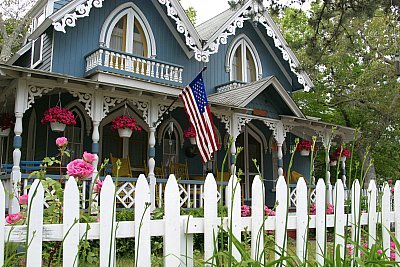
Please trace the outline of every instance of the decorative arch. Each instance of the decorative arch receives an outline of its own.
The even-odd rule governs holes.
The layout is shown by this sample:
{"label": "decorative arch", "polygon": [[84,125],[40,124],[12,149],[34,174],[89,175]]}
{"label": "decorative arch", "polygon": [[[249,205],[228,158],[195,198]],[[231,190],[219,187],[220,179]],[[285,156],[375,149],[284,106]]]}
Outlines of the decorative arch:
{"label": "decorative arch", "polygon": [[[124,114],[125,103],[121,103],[112,109],[108,115],[102,120],[99,127],[101,132],[103,126],[108,124],[118,116],[120,116]],[[149,132],[149,127],[148,125],[139,114],[141,113],[136,110],[136,109],[129,104],[127,102],[127,107],[128,111],[132,114],[133,113],[136,115],[135,118],[140,127],[147,132]]]}
{"label": "decorative arch", "polygon": [[79,102],[78,101],[74,101],[69,103],[63,108],[66,108],[70,110],[72,110],[75,108],[79,111],[79,115],[80,114],[85,125],[86,133],[89,136],[91,134],[92,128],[92,123],[91,119],[87,113],[84,106]]}
{"label": "decorative arch", "polygon": [[226,72],[230,72],[231,81],[232,79],[232,71],[231,67],[234,55],[239,46],[243,45],[248,48],[253,58],[255,64],[256,70],[256,80],[260,79],[262,76],[262,66],[260,57],[255,46],[250,39],[246,35],[242,33],[233,39],[229,46],[228,46],[226,55],[225,60],[225,66]]}
{"label": "decorative arch", "polygon": [[180,140],[180,147],[183,148],[184,144],[184,139],[183,130],[177,120],[171,117],[171,118],[168,119],[163,121],[159,128],[157,137],[159,146],[162,142],[164,133],[170,122],[172,122],[174,123],[174,127],[176,128],[178,136]]}
{"label": "decorative arch", "polygon": [[269,146],[266,138],[263,132],[260,130],[253,124],[249,122],[248,124],[249,128],[257,134],[261,140],[263,145],[265,155],[267,153],[268,149]]}
{"label": "decorative arch", "polygon": [[102,27],[100,35],[99,42],[100,46],[104,46],[109,47],[109,39],[110,41],[112,31],[118,21],[125,15],[129,13],[133,14],[134,18],[137,19],[142,28],[143,29],[147,44],[147,54],[149,57],[156,58],[156,42],[150,25],[142,11],[134,4],[131,1],[126,3],[122,4],[113,10],[109,15],[105,21]]}

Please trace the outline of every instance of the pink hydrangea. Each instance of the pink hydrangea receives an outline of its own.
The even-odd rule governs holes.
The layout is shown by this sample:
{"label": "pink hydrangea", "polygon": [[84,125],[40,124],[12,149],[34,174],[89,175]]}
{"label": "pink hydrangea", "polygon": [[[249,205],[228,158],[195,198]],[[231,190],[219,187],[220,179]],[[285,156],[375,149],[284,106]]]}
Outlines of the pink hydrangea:
{"label": "pink hydrangea", "polygon": [[103,180],[102,182],[99,178],[93,188],[94,192],[99,193],[100,193],[103,185]]}
{"label": "pink hydrangea", "polygon": [[274,216],[276,215],[275,211],[272,211],[274,210],[268,208],[268,206],[264,206],[264,211],[266,216]]}
{"label": "pink hydrangea", "polygon": [[396,246],[395,242],[391,241],[390,244],[390,258],[393,262],[396,258]]}
{"label": "pink hydrangea", "polygon": [[83,154],[83,159],[88,163],[93,163],[96,159],[96,155],[94,154],[89,153],[85,151]]}
{"label": "pink hydrangea", "polygon": [[377,254],[380,255],[384,252],[380,249],[378,251],[377,249]]}
{"label": "pink hydrangea", "polygon": [[346,247],[348,255],[353,255],[354,251],[353,250],[353,245],[351,244],[346,244]]}
{"label": "pink hydrangea", "polygon": [[28,203],[28,195],[26,194],[22,194],[24,195],[21,195],[18,199],[20,205],[27,205]]}
{"label": "pink hydrangea", "polygon": [[61,148],[61,147],[65,147],[68,143],[68,139],[65,137],[60,137],[56,139],[56,145]]}
{"label": "pink hydrangea", "polygon": [[241,216],[243,217],[247,217],[251,216],[251,207],[246,205],[242,205],[241,208]]}
{"label": "pink hydrangea", "polygon": [[81,159],[76,159],[72,161],[67,165],[67,174],[70,176],[81,179],[82,178],[88,178],[92,176],[94,169],[92,165]]}
{"label": "pink hydrangea", "polygon": [[10,214],[6,217],[6,222],[9,224],[13,224],[23,219],[23,217],[21,213],[19,211],[18,213]]}

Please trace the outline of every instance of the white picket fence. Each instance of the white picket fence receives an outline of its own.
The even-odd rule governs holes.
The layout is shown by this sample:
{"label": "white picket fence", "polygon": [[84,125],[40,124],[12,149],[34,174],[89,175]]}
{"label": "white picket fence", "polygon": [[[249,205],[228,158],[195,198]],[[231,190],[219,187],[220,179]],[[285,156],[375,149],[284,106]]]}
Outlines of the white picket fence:
{"label": "white picket fence", "polygon": [[[87,233],[87,238],[100,240],[100,266],[115,266],[115,238],[135,238],[135,251],[137,266],[151,266],[151,246],[150,237],[155,236],[164,236],[164,266],[193,266],[193,234],[204,234],[204,257],[206,261],[211,258],[214,252],[214,242],[220,223],[226,229],[230,224],[233,235],[241,241],[241,233],[246,230],[251,232],[251,255],[262,262],[262,247],[257,244],[264,244],[263,235],[258,235],[263,223],[264,201],[265,194],[262,181],[257,177],[253,180],[252,191],[252,217],[241,217],[241,188],[236,177],[231,177],[227,188],[228,208],[228,217],[220,219],[217,213],[217,202],[218,196],[217,185],[213,175],[209,173],[204,184],[204,218],[196,218],[180,215],[180,204],[179,187],[174,175],[169,176],[164,195],[165,215],[162,220],[151,220],[149,204],[150,200],[150,190],[145,176],[141,175],[136,184],[135,221],[116,222],[115,209],[115,186],[111,177],[107,175],[102,188],[100,198],[100,223],[90,223],[90,228]],[[375,241],[377,233],[377,223],[382,223],[382,231],[383,245],[389,257],[390,251],[390,236],[386,229],[390,229],[390,223],[395,222],[396,237],[400,239],[400,181],[396,183],[394,195],[394,212],[390,207],[390,188],[385,184],[382,200],[382,212],[377,212],[377,188],[372,180],[368,191],[369,203],[369,213],[360,214],[359,203],[360,186],[358,181],[353,182],[351,214],[345,214],[344,197],[345,192],[341,180],[337,182],[334,193],[335,203],[335,215],[326,215],[326,188],[323,180],[319,180],[316,187],[316,215],[310,215],[309,228],[316,229],[316,259],[322,266],[324,262],[326,228],[336,226],[335,242],[342,247],[341,256],[343,257],[345,244],[344,235],[346,225],[352,228],[352,240],[356,242],[356,235],[361,229],[357,226],[359,217],[362,225],[368,225],[369,239],[367,244],[371,247]],[[0,266],[4,263],[4,247],[6,242],[31,242],[28,248],[26,266],[38,267],[42,265],[42,242],[51,241],[63,241],[63,266],[78,266],[78,244],[86,233],[87,225],[83,223],[76,223],[79,219],[79,190],[76,182],[72,176],[65,185],[64,199],[63,224],[43,225],[44,191],[39,180],[35,180],[29,192],[29,204],[28,209],[33,216],[29,216],[29,230],[26,225],[16,226],[5,225],[4,220],[0,220],[0,250]],[[268,217],[265,222],[265,230],[275,230],[276,250],[280,252],[285,243],[288,229],[296,229],[296,252],[300,259],[304,259],[308,231],[307,226],[309,217],[307,210],[308,199],[306,182],[301,177],[297,184],[297,212],[286,214],[289,203],[288,188],[284,178],[280,177],[277,183],[276,192],[278,204],[275,216]],[[0,182],[0,216],[5,216],[5,192]],[[240,252],[235,248],[232,255],[240,261]],[[395,259],[400,260],[398,252]],[[281,257],[277,252],[275,258]]]}

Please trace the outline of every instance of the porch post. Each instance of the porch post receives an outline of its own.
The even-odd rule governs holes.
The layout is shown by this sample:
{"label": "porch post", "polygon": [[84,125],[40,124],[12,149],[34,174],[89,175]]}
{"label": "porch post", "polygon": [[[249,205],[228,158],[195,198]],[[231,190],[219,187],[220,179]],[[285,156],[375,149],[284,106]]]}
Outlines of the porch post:
{"label": "porch post", "polygon": [[283,153],[282,146],[283,148],[283,143],[285,140],[285,135],[284,126],[282,122],[278,122],[276,125],[276,127],[275,136],[274,136],[277,143],[277,147],[278,167],[278,178],[282,176],[283,176]]}
{"label": "porch post", "polygon": [[91,118],[92,120],[93,125],[92,140],[92,153],[95,154],[95,159],[93,163],[92,163],[94,168],[94,172],[93,172],[91,184],[93,184],[94,181],[98,174],[98,164],[99,160],[98,156],[99,150],[99,143],[100,137],[99,130],[99,126],[102,119],[106,114],[104,114],[103,109],[103,100],[104,96],[100,93],[95,91],[94,95]]}
{"label": "porch post", "polygon": [[156,200],[155,197],[156,183],[156,179],[154,171],[155,167],[155,143],[156,145],[155,135],[156,127],[150,127],[149,142],[149,152],[148,150],[149,156],[148,165],[149,171],[148,175],[150,187],[150,192],[151,210],[152,212],[155,208],[155,204]]}
{"label": "porch post", "polygon": [[330,166],[329,162],[330,162],[329,154],[331,145],[331,141],[333,136],[333,134],[332,130],[326,129],[321,133],[322,142],[326,150],[325,160],[328,164],[326,176],[326,180],[325,182],[327,190],[327,201],[330,203],[334,203],[332,202],[333,198],[332,187],[330,179],[331,175],[330,170]]}
{"label": "porch post", "polygon": [[9,213],[15,213],[20,211],[18,200],[20,194],[20,190],[19,186],[21,182],[21,174],[20,165],[21,155],[22,139],[21,135],[23,130],[22,121],[23,116],[25,109],[27,105],[27,98],[25,97],[27,89],[27,84],[25,80],[18,80],[16,91],[15,104],[14,111],[16,120],[14,128],[14,133],[15,133],[13,145],[14,149],[13,154],[13,166],[11,176],[11,189],[10,187],[11,198],[9,202]]}

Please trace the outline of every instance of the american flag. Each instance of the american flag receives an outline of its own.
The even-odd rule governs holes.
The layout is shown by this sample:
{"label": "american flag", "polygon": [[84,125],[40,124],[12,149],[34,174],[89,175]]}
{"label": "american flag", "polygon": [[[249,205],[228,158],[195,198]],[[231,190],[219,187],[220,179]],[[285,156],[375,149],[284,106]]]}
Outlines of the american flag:
{"label": "american flag", "polygon": [[183,101],[184,107],[190,122],[196,133],[196,142],[201,156],[204,163],[208,161],[212,158],[212,153],[218,150],[219,146],[217,137],[206,95],[202,72],[186,87],[185,87],[180,95]]}

